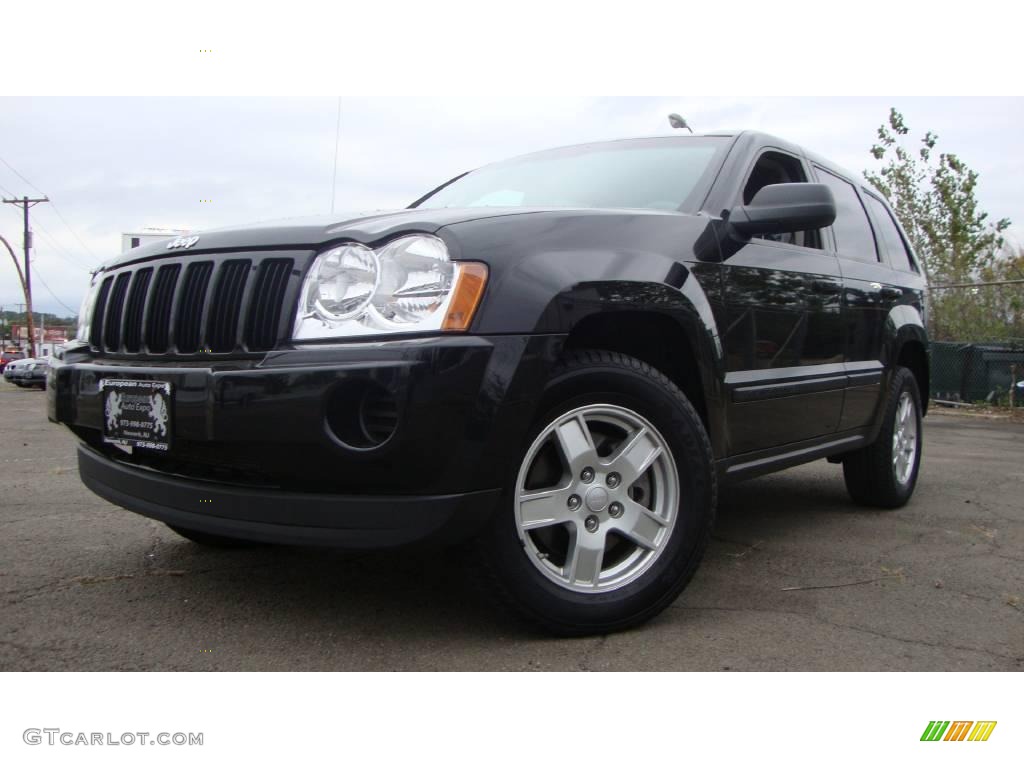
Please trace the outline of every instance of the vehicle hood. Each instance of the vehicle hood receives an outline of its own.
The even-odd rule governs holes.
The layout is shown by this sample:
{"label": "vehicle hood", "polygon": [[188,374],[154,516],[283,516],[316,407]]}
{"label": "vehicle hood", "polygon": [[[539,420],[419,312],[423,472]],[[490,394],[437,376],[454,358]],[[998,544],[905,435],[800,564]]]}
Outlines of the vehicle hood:
{"label": "vehicle hood", "polygon": [[174,238],[133,249],[104,263],[101,268],[108,269],[137,261],[175,255],[261,248],[271,249],[317,248],[333,241],[352,240],[372,246],[398,235],[416,232],[433,234],[445,226],[483,219],[542,212],[548,209],[475,207],[471,208],[405,209],[297,218],[264,222],[244,226],[193,232],[199,239],[189,248],[167,248]]}

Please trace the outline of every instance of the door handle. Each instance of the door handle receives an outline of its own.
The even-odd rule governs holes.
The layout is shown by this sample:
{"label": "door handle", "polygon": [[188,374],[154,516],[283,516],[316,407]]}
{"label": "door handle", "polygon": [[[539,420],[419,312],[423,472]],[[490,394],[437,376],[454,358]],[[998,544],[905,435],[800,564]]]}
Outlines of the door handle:
{"label": "door handle", "polygon": [[890,299],[896,299],[902,297],[903,293],[902,289],[888,286],[881,287],[880,293],[883,298]]}
{"label": "door handle", "polygon": [[831,294],[838,293],[840,288],[838,283],[827,280],[812,280],[811,285],[812,289],[817,293],[826,294]]}

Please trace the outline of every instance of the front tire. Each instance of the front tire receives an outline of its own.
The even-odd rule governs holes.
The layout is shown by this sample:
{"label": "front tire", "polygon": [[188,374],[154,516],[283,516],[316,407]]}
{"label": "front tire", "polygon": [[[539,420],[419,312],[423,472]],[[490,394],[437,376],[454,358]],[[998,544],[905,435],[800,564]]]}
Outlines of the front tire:
{"label": "front tire", "polygon": [[483,555],[498,592],[519,612],[556,635],[583,635],[621,630],[650,619],[672,603],[693,576],[707,546],[716,506],[716,484],[710,444],[699,416],[683,393],[663,374],[640,361],[615,352],[579,351],[567,354],[546,387],[538,417],[529,431],[506,484],[504,498],[482,539]]}
{"label": "front tire", "polygon": [[843,462],[844,481],[851,498],[859,504],[883,508],[897,508],[907,504],[916,486],[922,452],[921,401],[916,379],[911,371],[903,366],[894,371],[887,396],[882,427],[874,443],[847,456]]}

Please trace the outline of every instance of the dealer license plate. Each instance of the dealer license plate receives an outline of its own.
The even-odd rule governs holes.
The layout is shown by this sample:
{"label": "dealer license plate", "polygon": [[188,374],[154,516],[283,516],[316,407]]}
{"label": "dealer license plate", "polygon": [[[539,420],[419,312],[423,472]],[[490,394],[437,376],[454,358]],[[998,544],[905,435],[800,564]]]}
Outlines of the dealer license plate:
{"label": "dealer license plate", "polygon": [[136,447],[165,451],[169,450],[172,432],[171,419],[171,385],[168,381],[103,379],[100,383],[104,406],[104,441],[126,448]]}

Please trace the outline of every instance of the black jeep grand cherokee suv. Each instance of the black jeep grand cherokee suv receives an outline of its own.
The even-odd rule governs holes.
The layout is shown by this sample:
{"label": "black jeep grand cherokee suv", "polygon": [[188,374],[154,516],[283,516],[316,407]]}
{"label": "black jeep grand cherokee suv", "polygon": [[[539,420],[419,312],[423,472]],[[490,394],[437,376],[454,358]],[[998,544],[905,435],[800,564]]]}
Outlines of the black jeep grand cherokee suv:
{"label": "black jeep grand cherokee suv", "polygon": [[248,540],[364,548],[472,538],[497,591],[525,614],[558,634],[605,632],[638,623],[665,608],[691,579],[708,541],[719,484],[823,458],[842,463],[847,488],[857,502],[889,508],[905,504],[916,485],[929,374],[922,274],[885,200],[832,164],[777,138],[745,132],[597,143],[537,153],[467,173],[434,190],[402,211],[204,233],[132,251],[108,263],[95,277],[82,314],[78,345],[50,373],[50,419],[68,425],[81,440],[78,465],[86,486],[113,503],[157,519],[200,544]]}

